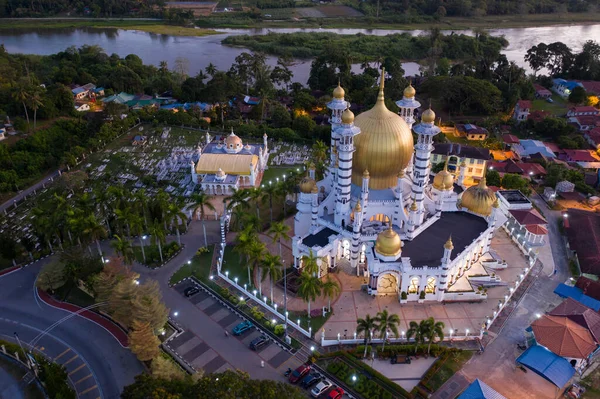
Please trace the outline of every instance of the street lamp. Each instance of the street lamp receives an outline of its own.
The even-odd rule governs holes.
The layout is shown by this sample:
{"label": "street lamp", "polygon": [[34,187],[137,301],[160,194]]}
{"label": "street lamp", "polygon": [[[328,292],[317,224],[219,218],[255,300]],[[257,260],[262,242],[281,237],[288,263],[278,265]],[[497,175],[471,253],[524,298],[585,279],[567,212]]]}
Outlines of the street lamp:
{"label": "street lamp", "polygon": [[237,286],[238,279],[239,278],[235,277],[234,280]]}
{"label": "street lamp", "polygon": [[188,260],[187,263],[189,265],[192,263],[191,260]]}
{"label": "street lamp", "polygon": [[312,346],[310,348],[311,352],[314,352],[315,348],[316,347]]}
{"label": "street lamp", "polygon": [[211,280],[213,280],[214,276],[212,275],[210,275],[209,278]]}
{"label": "street lamp", "polygon": [[177,317],[179,313],[177,312],[179,311],[176,311],[172,314],[176,317]]}

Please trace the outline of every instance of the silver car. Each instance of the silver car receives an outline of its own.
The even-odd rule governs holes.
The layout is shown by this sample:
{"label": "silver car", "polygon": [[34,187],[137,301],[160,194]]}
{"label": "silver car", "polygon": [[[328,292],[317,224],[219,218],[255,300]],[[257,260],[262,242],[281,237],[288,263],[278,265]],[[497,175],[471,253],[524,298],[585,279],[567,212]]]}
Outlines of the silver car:
{"label": "silver car", "polygon": [[318,383],[311,391],[311,395],[316,398],[327,391],[328,389],[332,387],[332,383],[325,379],[324,380]]}

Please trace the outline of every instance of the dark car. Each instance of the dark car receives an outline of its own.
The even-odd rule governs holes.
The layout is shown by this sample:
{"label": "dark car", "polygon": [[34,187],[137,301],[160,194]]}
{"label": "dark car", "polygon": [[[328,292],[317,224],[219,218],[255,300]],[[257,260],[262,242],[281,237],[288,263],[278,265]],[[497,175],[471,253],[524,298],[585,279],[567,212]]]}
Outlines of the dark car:
{"label": "dark car", "polygon": [[310,372],[311,368],[309,365],[303,364],[296,369],[290,374],[289,378],[289,382],[293,384],[298,383],[304,376]]}
{"label": "dark car", "polygon": [[251,322],[247,320],[241,323],[240,323],[233,328],[232,333],[237,336],[238,336],[249,330],[255,326],[251,323]]}
{"label": "dark car", "polygon": [[268,344],[268,341],[267,337],[263,336],[259,336],[259,337],[254,339],[249,345],[250,349],[257,351],[259,349]]}
{"label": "dark car", "polygon": [[195,287],[187,287],[189,288],[185,289],[184,294],[186,297],[190,297],[198,293],[199,291],[199,289]]}
{"label": "dark car", "polygon": [[319,375],[315,374],[308,374],[308,375],[304,377],[300,383],[300,386],[306,389],[310,388],[311,387],[321,381],[321,377]]}

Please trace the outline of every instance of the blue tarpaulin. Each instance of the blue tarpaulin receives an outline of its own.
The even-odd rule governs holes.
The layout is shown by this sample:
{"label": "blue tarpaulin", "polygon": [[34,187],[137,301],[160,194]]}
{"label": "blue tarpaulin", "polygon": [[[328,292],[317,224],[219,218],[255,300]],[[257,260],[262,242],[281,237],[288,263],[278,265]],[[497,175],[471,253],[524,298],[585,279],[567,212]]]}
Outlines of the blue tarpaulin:
{"label": "blue tarpaulin", "polygon": [[458,399],[506,399],[505,397],[483,382],[476,378],[457,398]]}
{"label": "blue tarpaulin", "polygon": [[559,284],[557,288],[554,291],[554,293],[564,298],[571,298],[584,305],[596,311],[600,311],[600,301],[583,294],[582,290],[576,287],[572,287],[565,284]]}
{"label": "blue tarpaulin", "polygon": [[570,364],[566,359],[555,354],[544,347],[539,345],[535,345],[527,349],[527,350],[517,358],[516,362],[521,364],[549,381],[561,389],[569,381],[575,372],[574,368]]}

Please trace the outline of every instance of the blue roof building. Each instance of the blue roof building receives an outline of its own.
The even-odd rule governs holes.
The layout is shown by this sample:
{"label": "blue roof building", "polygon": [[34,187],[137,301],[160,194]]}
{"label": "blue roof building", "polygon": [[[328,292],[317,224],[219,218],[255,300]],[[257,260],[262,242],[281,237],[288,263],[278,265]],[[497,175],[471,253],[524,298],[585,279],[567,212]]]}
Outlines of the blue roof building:
{"label": "blue roof building", "polygon": [[575,370],[568,361],[564,358],[555,354],[541,345],[533,345],[517,358],[516,362],[528,368],[560,388],[566,385],[575,373]]}
{"label": "blue roof building", "polygon": [[476,378],[456,399],[506,399],[505,397],[486,384],[482,381]]}

